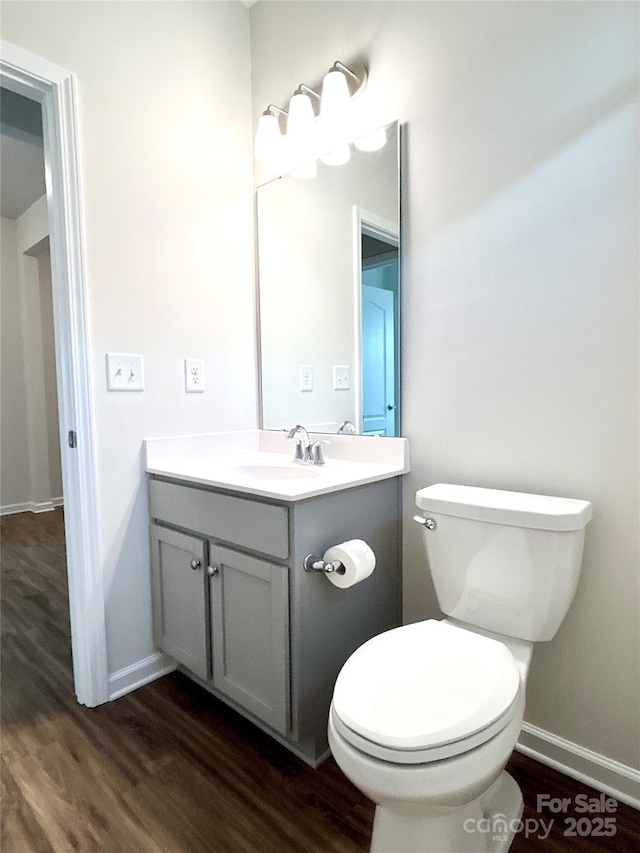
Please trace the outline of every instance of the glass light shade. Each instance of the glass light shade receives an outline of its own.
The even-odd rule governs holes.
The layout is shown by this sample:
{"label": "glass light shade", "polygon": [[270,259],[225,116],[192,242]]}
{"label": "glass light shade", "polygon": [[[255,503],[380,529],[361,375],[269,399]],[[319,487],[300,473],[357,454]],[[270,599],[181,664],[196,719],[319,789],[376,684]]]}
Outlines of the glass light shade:
{"label": "glass light shade", "polygon": [[346,118],[350,102],[350,94],[346,77],[344,73],[338,70],[331,70],[323,78],[321,109],[321,117],[326,126],[333,125],[337,130]]}
{"label": "glass light shade", "polygon": [[348,144],[340,144],[320,157],[323,163],[327,165],[342,165],[347,163],[350,159],[350,149]]}
{"label": "glass light shade", "polygon": [[310,97],[303,93],[295,93],[289,103],[289,111],[287,123],[287,136],[289,152],[294,159],[304,161],[315,159],[314,143],[315,139],[315,118]]}
{"label": "glass light shade", "polygon": [[279,121],[277,117],[270,113],[265,113],[259,119],[256,133],[255,144],[255,159],[262,162],[273,162],[277,160],[282,156],[283,142],[283,137],[280,131]]}
{"label": "glass light shade", "polygon": [[293,170],[290,173],[292,177],[303,180],[307,180],[315,178],[317,174],[317,165],[315,160],[308,160],[302,162]]}
{"label": "glass light shade", "polygon": [[358,150],[368,152],[376,151],[382,149],[386,143],[386,129],[382,127],[368,133],[354,141],[354,145]]}

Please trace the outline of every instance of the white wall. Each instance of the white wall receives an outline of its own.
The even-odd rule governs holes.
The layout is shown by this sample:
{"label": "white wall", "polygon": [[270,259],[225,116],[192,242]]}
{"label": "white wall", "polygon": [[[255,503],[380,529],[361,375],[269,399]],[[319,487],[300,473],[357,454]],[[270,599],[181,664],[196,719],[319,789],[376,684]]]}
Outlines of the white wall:
{"label": "white wall", "polygon": [[[97,451],[98,510],[104,570],[109,673],[119,686],[118,673],[152,655],[147,499],[140,448],[144,437],[256,426],[252,264],[250,83],[248,11],[238,2],[161,2],[9,2],[2,3],[2,38],[74,72],[78,83],[80,162],[83,197]],[[105,352],[143,353],[147,386],[143,393],[106,393]],[[184,394],[183,357],[205,359],[207,392],[198,396]]]}
{"label": "white wall", "polygon": [[0,288],[0,316],[1,320],[0,341],[1,390],[0,405],[0,506],[5,507],[21,506],[30,501],[29,464],[27,438],[27,413],[24,380],[20,285],[18,269],[18,253],[16,235],[16,221],[2,217],[1,223],[0,249],[1,253]]}
{"label": "white wall", "polygon": [[638,7],[635,3],[261,2],[251,8],[254,123],[268,103],[283,104],[300,81],[313,85],[336,59],[366,58],[371,68],[368,88],[353,105],[359,121],[406,122],[403,185],[403,425],[411,444],[412,474],[407,478],[404,553],[406,621],[438,614],[432,588],[427,578],[419,530],[410,521],[416,488],[441,481],[579,497],[594,502],[594,519],[588,527],[582,579],[572,610],[556,638],[535,650],[528,692],[527,721],[627,765],[639,766],[638,553]]}

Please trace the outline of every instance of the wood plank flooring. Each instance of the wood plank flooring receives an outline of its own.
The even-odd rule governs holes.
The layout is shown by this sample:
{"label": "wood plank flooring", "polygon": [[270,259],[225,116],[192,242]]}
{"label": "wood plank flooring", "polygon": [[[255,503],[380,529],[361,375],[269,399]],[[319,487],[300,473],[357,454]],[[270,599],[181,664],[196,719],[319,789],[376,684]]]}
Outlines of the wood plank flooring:
{"label": "wood plank flooring", "polygon": [[[3,517],[0,521],[2,540],[2,852],[15,853],[80,851],[84,853],[275,853],[349,853],[368,850],[373,804],[352,787],[331,759],[315,772],[259,730],[176,672],[116,701],[92,710],[78,705],[74,699],[71,668],[62,513],[60,509],[52,513]],[[563,820],[557,817],[548,838],[517,836],[511,849],[516,853],[543,851],[640,851],[640,813],[620,804],[616,816],[615,837],[566,837]],[[573,798],[580,792],[596,797],[598,793],[517,753],[508,767],[526,797],[525,819],[548,818],[536,812],[536,794]]]}

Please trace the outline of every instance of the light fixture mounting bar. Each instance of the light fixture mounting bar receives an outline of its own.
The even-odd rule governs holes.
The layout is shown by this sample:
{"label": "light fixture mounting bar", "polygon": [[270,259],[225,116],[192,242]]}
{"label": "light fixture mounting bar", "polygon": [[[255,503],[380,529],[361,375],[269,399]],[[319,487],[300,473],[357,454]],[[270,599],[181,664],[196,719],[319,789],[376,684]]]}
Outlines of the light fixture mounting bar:
{"label": "light fixture mounting bar", "polygon": [[366,85],[368,77],[368,70],[366,65],[361,62],[352,63],[350,68],[343,63],[337,60],[332,67],[343,72],[346,76],[350,94],[352,98],[362,92]]}
{"label": "light fixture mounting bar", "polygon": [[311,95],[317,99],[322,100],[320,94],[313,89],[303,83],[299,85],[297,92],[307,93],[307,94]]}

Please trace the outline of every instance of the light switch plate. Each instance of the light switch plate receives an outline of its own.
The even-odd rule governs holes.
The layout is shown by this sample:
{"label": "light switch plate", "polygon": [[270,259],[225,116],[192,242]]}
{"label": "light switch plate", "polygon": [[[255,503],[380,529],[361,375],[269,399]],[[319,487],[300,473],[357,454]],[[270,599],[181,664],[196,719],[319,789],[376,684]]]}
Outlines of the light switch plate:
{"label": "light switch plate", "polygon": [[308,364],[301,364],[299,367],[299,391],[313,391],[313,366]]}
{"label": "light switch plate", "polygon": [[143,356],[139,354],[106,353],[107,381],[107,391],[144,391],[144,367]]}
{"label": "light switch plate", "polygon": [[350,390],[350,367],[347,365],[333,365],[333,390]]}
{"label": "light switch plate", "polygon": [[185,391],[188,393],[201,393],[205,391],[204,376],[204,362],[199,359],[194,359],[184,358],[185,378]]}

